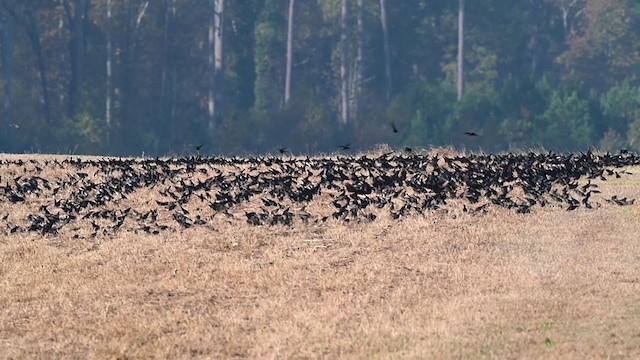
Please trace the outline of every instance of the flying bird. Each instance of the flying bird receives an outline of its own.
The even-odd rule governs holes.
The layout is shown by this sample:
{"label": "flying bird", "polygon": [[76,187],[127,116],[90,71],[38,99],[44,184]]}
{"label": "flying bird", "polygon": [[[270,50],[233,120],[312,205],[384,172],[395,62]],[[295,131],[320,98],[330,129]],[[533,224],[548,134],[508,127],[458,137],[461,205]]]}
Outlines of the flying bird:
{"label": "flying bird", "polygon": [[390,123],[390,125],[394,133],[398,133],[398,130],[395,124],[396,123],[391,122],[393,123]]}
{"label": "flying bird", "polygon": [[201,145],[197,145],[195,148],[195,150],[199,152],[202,148],[203,146],[203,144],[199,144]]}
{"label": "flying bird", "polygon": [[352,149],[351,148],[351,147],[350,143],[348,143],[344,145],[340,145],[339,148],[344,151]]}
{"label": "flying bird", "polygon": [[464,133],[466,135],[471,137],[475,137],[479,136],[478,134],[472,131],[468,131]]}
{"label": "flying bird", "polygon": [[286,147],[280,147],[278,150],[280,154],[284,154],[283,155],[289,152],[288,148]]}

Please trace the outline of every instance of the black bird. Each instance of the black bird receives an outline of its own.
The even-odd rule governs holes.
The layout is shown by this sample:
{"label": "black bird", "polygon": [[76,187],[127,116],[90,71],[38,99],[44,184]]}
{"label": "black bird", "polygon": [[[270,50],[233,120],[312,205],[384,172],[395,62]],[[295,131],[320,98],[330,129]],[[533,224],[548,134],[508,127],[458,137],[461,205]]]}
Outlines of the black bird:
{"label": "black bird", "polygon": [[468,131],[464,133],[466,135],[471,137],[475,137],[479,136],[478,134],[472,131]]}
{"label": "black bird", "polygon": [[626,197],[622,198],[617,198],[617,195],[615,195],[610,199],[604,199],[608,202],[620,206],[633,205],[635,201],[635,199],[626,200],[628,199]]}
{"label": "black bird", "polygon": [[25,198],[18,195],[12,192],[8,195],[8,199],[13,203],[21,202],[25,202]]}
{"label": "black bird", "polygon": [[576,210],[574,209],[578,208],[579,205],[575,204],[570,204],[568,208],[565,210],[569,211]]}
{"label": "black bird", "polygon": [[264,199],[261,199],[265,206],[278,206],[278,203],[272,200],[267,198],[262,198]]}
{"label": "black bird", "polygon": [[262,222],[259,216],[256,212],[246,212],[245,210],[245,214],[247,218],[247,223],[257,226],[262,224]]}
{"label": "black bird", "polygon": [[203,144],[199,144],[201,145],[197,145],[195,148],[195,150],[199,152],[202,148],[203,146]]}
{"label": "black bird", "polygon": [[349,150],[351,149],[351,145],[352,144],[348,143],[344,145],[340,145],[339,148],[344,151]]}
{"label": "black bird", "polygon": [[304,207],[303,207],[301,211],[300,211],[298,215],[305,224],[308,223],[308,220],[311,216],[311,214],[305,210],[306,206]]}
{"label": "black bird", "polygon": [[390,125],[394,133],[398,133],[398,130],[395,124],[396,123],[391,122],[393,123],[390,123]]}
{"label": "black bird", "polygon": [[190,219],[184,215],[180,213],[173,213],[173,217],[177,223],[178,222],[184,228],[188,228],[193,224],[189,221]]}
{"label": "black bird", "polygon": [[286,147],[282,147],[278,149],[279,153],[283,155],[289,152],[288,148]]}

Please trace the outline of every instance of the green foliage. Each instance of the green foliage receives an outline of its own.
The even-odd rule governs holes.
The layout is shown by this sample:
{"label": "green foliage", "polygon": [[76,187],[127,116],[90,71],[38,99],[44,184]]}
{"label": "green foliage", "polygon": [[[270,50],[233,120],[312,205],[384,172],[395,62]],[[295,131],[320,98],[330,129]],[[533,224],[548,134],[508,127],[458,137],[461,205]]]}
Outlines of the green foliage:
{"label": "green foliage", "polygon": [[[86,16],[84,66],[78,115],[68,119],[71,56],[69,23],[59,21],[67,10],[73,15],[74,1],[65,10],[63,2],[40,1],[3,1],[0,16],[14,20],[15,32],[0,38],[6,43],[13,36],[16,51],[3,53],[0,62],[1,84],[12,77],[14,119],[21,129],[10,132],[11,140],[0,143],[0,151],[71,151],[112,154],[181,154],[192,145],[200,142],[212,153],[235,154],[269,152],[284,145],[296,152],[332,151],[342,141],[362,150],[384,142],[395,148],[451,145],[493,151],[541,146],[556,150],[575,150],[594,145],[610,151],[623,147],[640,149],[640,34],[640,4],[631,0],[591,0],[572,3],[566,30],[561,17],[563,1],[538,1],[480,0],[467,2],[465,22],[464,94],[460,102],[456,97],[457,47],[457,1],[387,1],[393,93],[387,98],[379,1],[364,1],[363,16],[364,38],[358,39],[356,2],[348,2],[348,70],[350,101],[358,104],[358,113],[346,127],[338,127],[340,15],[340,0],[297,1],[294,19],[292,97],[287,105],[283,104],[287,23],[287,1],[263,0],[227,2],[224,17],[222,117],[215,145],[207,133],[209,78],[208,26],[212,15],[206,1],[184,0],[174,9],[170,1],[157,1],[141,7],[137,2],[112,2],[112,20],[108,27],[105,0],[94,0]],[[106,143],[105,104],[107,35],[111,38],[113,95],[110,145]],[[357,47],[362,40],[362,94],[356,94]],[[48,96],[52,124],[45,123],[44,94]],[[39,54],[45,71],[46,90],[40,75]],[[465,131],[476,131],[481,137],[464,136]],[[391,122],[397,126],[398,133],[391,132]]]}
{"label": "green foliage", "polygon": [[520,79],[510,75],[505,82],[500,94],[500,112],[503,119],[500,125],[499,135],[506,141],[508,149],[512,150],[524,148],[529,148],[537,145],[543,140],[540,136],[535,136],[535,130],[538,118],[546,111],[551,91],[550,87],[545,77],[536,82],[529,78]]}
{"label": "green foliage", "polygon": [[266,0],[255,29],[255,109],[259,112],[269,113],[277,110],[282,102],[282,95],[280,95],[284,90],[282,78],[282,73],[284,65],[284,61],[282,56],[276,56],[284,53],[285,20],[282,16],[278,5],[281,1]]}
{"label": "green foliage", "polygon": [[[454,104],[454,109],[451,115],[447,119],[445,125],[445,133],[448,137],[453,145],[475,149],[496,150],[504,145],[496,142],[495,134],[498,134],[500,126],[499,117],[500,111],[498,97],[495,93],[478,89],[474,91],[468,90],[464,95],[460,102]],[[482,134],[480,138],[469,139],[464,133],[470,131]]]}
{"label": "green foliage", "polygon": [[612,129],[609,129],[604,135],[599,145],[600,149],[604,151],[612,152],[616,152],[626,147],[626,140],[619,133]]}
{"label": "green foliage", "polygon": [[396,95],[388,107],[386,115],[386,124],[392,123],[401,129],[402,145],[413,147],[424,147],[447,144],[442,140],[447,134],[447,122],[455,111],[457,104],[455,88],[444,82],[435,85],[431,85],[423,82],[415,82],[406,92]]}
{"label": "green foliage", "polygon": [[499,133],[507,143],[507,149],[511,151],[519,150],[525,147],[530,147],[534,145],[530,138],[534,125],[531,120],[519,118],[515,119],[507,118],[501,122]]}
{"label": "green foliage", "polygon": [[556,344],[555,343],[552,339],[548,338],[546,338],[544,342],[545,347],[552,347]]}
{"label": "green foliage", "polygon": [[422,114],[421,110],[416,110],[414,115],[410,122],[409,133],[410,134],[407,139],[406,144],[411,147],[425,147],[429,145],[426,141],[429,137],[429,133],[426,118]]}
{"label": "green foliage", "polygon": [[630,124],[630,126],[627,137],[627,143],[630,147],[631,148],[637,151],[640,151],[640,117]]}
{"label": "green foliage", "polygon": [[541,117],[543,125],[543,134],[542,138],[546,140],[545,145],[553,149],[568,150],[575,150],[587,147],[591,144],[593,132],[590,120],[588,104],[587,100],[580,98],[577,91],[556,90],[552,92],[548,107]]}
{"label": "green foliage", "polygon": [[626,133],[629,126],[633,121],[640,117],[640,88],[631,86],[628,80],[621,84],[613,87],[601,97],[600,102],[602,113],[606,120],[608,127],[620,133]]}
{"label": "green foliage", "polygon": [[268,128],[271,149],[280,146],[286,146],[295,152],[302,153],[325,152],[333,150],[334,144],[333,138],[336,134],[336,130],[335,122],[331,121],[331,114],[324,102],[309,93],[304,92],[300,92],[293,97],[285,108],[280,111],[272,120]]}
{"label": "green foliage", "polygon": [[575,72],[586,86],[599,88],[603,90],[612,84],[627,78],[637,78],[640,61],[640,46],[638,40],[638,33],[634,26],[632,9],[622,1],[609,1],[593,0],[586,2],[583,8],[584,23],[580,32],[571,37],[567,51],[557,58],[558,62],[563,64],[568,73]]}
{"label": "green foliage", "polygon": [[[102,119],[96,118],[85,112],[77,113],[73,118],[64,118],[61,126],[57,126],[49,128],[50,134],[48,135],[59,140],[68,146],[57,149],[57,152],[76,152],[86,154],[99,154],[105,151],[103,146],[105,133],[104,123]],[[47,149],[46,142],[43,147]]]}
{"label": "green foliage", "polygon": [[495,52],[484,46],[475,46],[468,52],[467,61],[472,66],[468,69],[466,79],[468,83],[467,90],[469,91],[482,92],[488,93],[493,91],[498,77],[498,70],[497,66],[498,56]]}

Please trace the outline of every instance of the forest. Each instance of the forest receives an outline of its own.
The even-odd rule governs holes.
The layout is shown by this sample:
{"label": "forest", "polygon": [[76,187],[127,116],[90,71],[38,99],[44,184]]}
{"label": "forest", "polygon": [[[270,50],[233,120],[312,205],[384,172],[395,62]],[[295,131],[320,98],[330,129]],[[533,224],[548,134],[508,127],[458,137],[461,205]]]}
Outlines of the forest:
{"label": "forest", "polygon": [[313,154],[339,151],[366,151],[387,143],[393,149],[445,146],[490,152],[542,149],[563,152],[595,148],[605,151],[640,150],[640,2],[633,0],[231,0],[0,0],[0,152],[25,152],[127,156],[241,155],[270,153]]}

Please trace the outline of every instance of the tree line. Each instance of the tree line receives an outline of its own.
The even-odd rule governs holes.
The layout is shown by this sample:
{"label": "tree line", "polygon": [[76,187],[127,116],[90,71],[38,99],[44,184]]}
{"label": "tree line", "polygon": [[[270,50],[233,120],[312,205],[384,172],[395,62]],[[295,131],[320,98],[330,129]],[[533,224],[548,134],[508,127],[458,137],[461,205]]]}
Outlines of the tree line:
{"label": "tree line", "polygon": [[[138,155],[193,154],[197,145],[202,152],[221,154],[265,153],[285,147],[295,153],[332,152],[340,143],[364,150],[384,142],[395,148],[451,145],[491,152],[542,147],[562,152],[593,147],[613,151],[621,148],[640,149],[640,3],[633,0],[420,0],[389,2],[385,0],[29,0],[0,0],[1,87],[0,151]],[[465,132],[479,133],[478,137],[465,137]]]}

